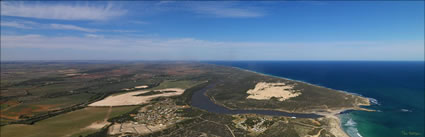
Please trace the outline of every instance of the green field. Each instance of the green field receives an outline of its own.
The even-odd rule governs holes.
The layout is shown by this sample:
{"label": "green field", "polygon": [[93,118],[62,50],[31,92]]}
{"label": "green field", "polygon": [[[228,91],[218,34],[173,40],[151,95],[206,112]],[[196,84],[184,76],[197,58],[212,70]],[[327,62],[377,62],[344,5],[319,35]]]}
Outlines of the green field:
{"label": "green field", "polygon": [[72,105],[84,102],[88,100],[93,94],[88,94],[84,93],[82,94],[78,94],[67,96],[55,98],[46,98],[42,100],[32,101],[27,102],[16,105],[16,106],[5,109],[0,109],[6,111],[2,111],[2,115],[11,117],[22,116],[30,116],[47,112],[48,111],[60,109],[71,106]]}
{"label": "green field", "polygon": [[[97,108],[93,107],[88,107],[83,109],[67,113],[60,115],[38,122],[33,125],[26,125],[20,124],[8,125],[1,127],[1,136],[4,137],[47,137],[72,136],[76,136],[89,134],[98,131],[91,129],[85,129],[86,127],[95,122],[99,121],[103,121],[108,112],[108,107]],[[136,106],[131,106],[127,107],[113,107],[110,114],[109,118],[115,117],[128,112],[138,107]]]}
{"label": "green field", "polygon": [[178,88],[187,89],[194,86],[204,82],[200,81],[192,81],[186,80],[176,81],[172,81],[168,80],[163,82],[158,86],[151,89],[153,89],[153,90],[157,89],[172,88]]}

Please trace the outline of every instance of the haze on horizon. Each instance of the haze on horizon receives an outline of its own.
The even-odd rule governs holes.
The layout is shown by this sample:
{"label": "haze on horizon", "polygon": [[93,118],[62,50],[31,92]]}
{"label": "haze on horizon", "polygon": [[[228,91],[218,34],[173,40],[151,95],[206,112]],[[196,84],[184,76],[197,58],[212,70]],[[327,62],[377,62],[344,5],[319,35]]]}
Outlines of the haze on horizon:
{"label": "haze on horizon", "polygon": [[364,1],[322,2],[308,1],[296,2],[278,1],[256,2],[220,2],[210,1],[206,2],[194,1],[177,2],[173,1],[114,1],[74,2],[66,1],[62,2],[1,1],[1,61],[12,60],[419,60],[424,61],[424,1],[378,1],[370,2]]}

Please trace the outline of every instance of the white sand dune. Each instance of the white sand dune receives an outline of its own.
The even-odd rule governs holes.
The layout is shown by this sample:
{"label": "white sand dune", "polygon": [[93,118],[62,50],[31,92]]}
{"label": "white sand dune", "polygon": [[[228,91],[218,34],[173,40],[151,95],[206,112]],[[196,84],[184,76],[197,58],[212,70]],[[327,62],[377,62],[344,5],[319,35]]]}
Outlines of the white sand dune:
{"label": "white sand dune", "polygon": [[93,103],[88,106],[118,106],[135,105],[147,103],[151,100],[158,97],[173,96],[180,95],[185,91],[184,89],[176,88],[165,88],[167,89],[154,90],[157,91],[176,91],[174,92],[165,92],[160,94],[156,94],[147,96],[134,96],[136,95],[148,92],[152,90],[147,90],[135,91],[122,94],[113,96],[110,96],[102,100]]}
{"label": "white sand dune", "polygon": [[250,95],[246,98],[251,99],[264,100],[268,100],[274,97],[278,99],[279,101],[283,101],[293,97],[299,96],[302,93],[297,91],[296,92],[293,88],[293,85],[287,85],[284,83],[272,83],[261,82],[257,83],[254,89],[251,89],[246,92]]}
{"label": "white sand dune", "polygon": [[138,89],[141,88],[146,88],[150,87],[146,85],[143,85],[139,86],[135,86],[134,88]]}

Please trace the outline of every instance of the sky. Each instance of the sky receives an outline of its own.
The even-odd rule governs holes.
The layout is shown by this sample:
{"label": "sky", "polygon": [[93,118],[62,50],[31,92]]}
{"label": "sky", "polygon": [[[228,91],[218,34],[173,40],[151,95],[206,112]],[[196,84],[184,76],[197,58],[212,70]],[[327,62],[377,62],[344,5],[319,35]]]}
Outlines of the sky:
{"label": "sky", "polygon": [[424,61],[424,1],[329,1],[325,2],[313,1],[267,1],[263,2],[253,1],[186,1],[182,2],[172,1],[79,1],[75,2],[69,1],[56,2],[52,1],[43,2],[37,1],[1,1],[1,60],[157,60],[419,60]]}

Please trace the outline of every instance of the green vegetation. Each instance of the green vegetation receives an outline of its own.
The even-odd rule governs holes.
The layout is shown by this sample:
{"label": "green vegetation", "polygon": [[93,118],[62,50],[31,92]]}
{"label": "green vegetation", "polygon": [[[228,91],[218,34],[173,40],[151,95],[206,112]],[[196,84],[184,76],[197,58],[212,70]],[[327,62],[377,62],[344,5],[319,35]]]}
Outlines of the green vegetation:
{"label": "green vegetation", "polygon": [[146,105],[147,104],[138,106],[134,109],[133,110],[126,113],[113,118],[108,119],[108,122],[118,123],[122,123],[128,121],[134,121],[133,117],[129,116],[132,115],[133,115],[137,114],[138,110],[142,107]]}
{"label": "green vegetation", "polygon": [[152,88],[153,90],[157,89],[172,88],[178,88],[187,89],[196,85],[202,83],[202,81],[197,81],[183,80],[175,81],[177,80],[170,81],[172,80],[167,80],[161,83],[160,84],[160,85],[154,88]]}
{"label": "green vegetation", "polygon": [[245,122],[241,124],[244,125],[248,127],[253,128],[253,126],[260,122],[262,120],[256,117],[248,117],[245,121]]}
{"label": "green vegetation", "polygon": [[[236,124],[232,115],[217,114],[190,107],[193,93],[211,84],[216,86],[207,90],[207,95],[220,105],[235,109],[269,109],[298,112],[322,111],[326,109],[333,109],[357,107],[357,103],[365,103],[365,100],[360,97],[325,88],[294,81],[267,76],[232,68],[200,63],[141,62],[132,62],[119,64],[105,63],[85,63],[31,62],[33,63],[2,63],[1,79],[0,112],[1,136],[13,137],[18,136],[40,137],[61,136],[107,136],[107,127],[95,129],[85,128],[95,122],[101,122],[105,120],[112,123],[122,123],[134,120],[132,116],[136,115],[141,106],[113,107],[109,114],[109,107],[86,107],[91,103],[102,99],[108,96],[130,92],[127,89],[142,85],[148,85],[150,92],[137,95],[144,96],[166,93],[175,91],[157,91],[166,88],[179,88],[186,89],[182,95],[169,97],[175,104],[184,107],[175,112],[186,119],[166,129],[145,136],[198,136],[202,135],[213,136],[288,136],[292,137],[309,135],[334,136],[328,130],[329,121],[325,120],[277,117],[267,119],[260,115],[249,117],[240,125],[250,128],[254,127],[265,129],[255,133]],[[285,101],[280,101],[276,99],[264,100],[245,99],[248,95],[246,91],[253,88],[259,82],[282,82],[295,85],[294,88],[303,94]],[[161,97],[153,100],[149,103],[159,102],[165,99]]]}
{"label": "green vegetation", "polygon": [[[95,132],[97,130],[88,128],[87,127],[93,123],[98,122],[102,122],[106,118],[108,111],[108,107],[97,108],[93,107],[89,107],[87,108],[67,113],[60,115],[38,122],[33,125],[29,125],[19,124],[9,125],[1,127],[1,136],[14,137],[23,137],[21,136],[30,137],[55,137],[68,135],[77,136],[83,133],[87,134]],[[115,117],[128,112],[138,107],[136,106],[131,106],[129,107],[113,107],[109,117]]]}
{"label": "green vegetation", "polygon": [[154,91],[148,91],[150,92],[143,93],[136,95],[133,96],[147,96],[159,94],[168,93],[177,92],[175,91],[158,91],[152,90]]}
{"label": "green vegetation", "polygon": [[[247,71],[243,71],[233,68],[222,68],[222,74],[232,78],[222,78],[216,87],[207,91],[208,96],[214,99],[217,103],[233,109],[272,109],[293,112],[310,112],[318,110],[350,108],[358,107],[357,103],[367,103],[366,99],[361,97],[349,94],[326,88],[312,85],[305,83],[262,75]],[[282,82],[290,85],[294,85],[294,90],[301,92],[301,95],[284,101],[280,101],[276,99],[264,100],[247,99],[248,94],[246,93],[249,89],[253,89],[258,82]]]}
{"label": "green vegetation", "polygon": [[110,126],[111,125],[104,127],[99,131],[94,133],[89,134],[86,136],[84,137],[107,137],[108,135],[108,129]]}

